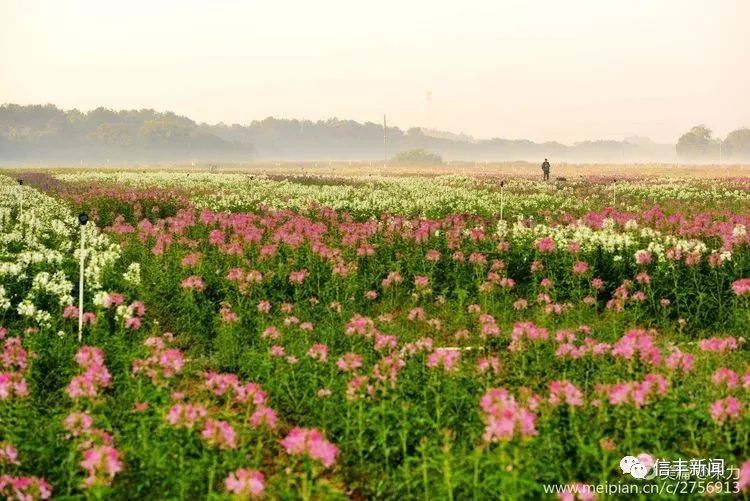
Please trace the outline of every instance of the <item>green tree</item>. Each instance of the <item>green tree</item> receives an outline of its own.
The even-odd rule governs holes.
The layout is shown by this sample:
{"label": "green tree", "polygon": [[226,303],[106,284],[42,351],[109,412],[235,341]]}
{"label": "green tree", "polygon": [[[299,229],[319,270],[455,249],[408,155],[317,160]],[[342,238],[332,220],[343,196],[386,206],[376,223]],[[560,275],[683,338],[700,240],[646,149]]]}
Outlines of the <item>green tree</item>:
{"label": "green tree", "polygon": [[693,126],[691,130],[681,136],[678,141],[676,146],[676,150],[679,157],[693,159],[707,159],[715,157],[718,158],[721,141],[713,138],[711,130],[704,125]]}
{"label": "green tree", "polygon": [[723,150],[723,154],[729,158],[740,159],[750,159],[750,129],[746,128],[741,128],[731,132],[724,141],[722,145]]}
{"label": "green tree", "polygon": [[441,165],[443,161],[442,157],[438,154],[429,152],[423,149],[415,149],[401,152],[394,156],[393,162],[400,165]]}

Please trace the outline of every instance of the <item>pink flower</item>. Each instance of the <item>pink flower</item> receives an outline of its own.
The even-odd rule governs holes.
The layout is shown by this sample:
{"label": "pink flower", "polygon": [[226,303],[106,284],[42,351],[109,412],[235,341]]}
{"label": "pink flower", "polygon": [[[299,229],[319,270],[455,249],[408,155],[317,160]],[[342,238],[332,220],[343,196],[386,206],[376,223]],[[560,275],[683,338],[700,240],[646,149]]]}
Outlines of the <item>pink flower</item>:
{"label": "pink flower", "polygon": [[392,350],[396,348],[398,343],[396,336],[390,335],[376,334],[374,347],[376,351]]}
{"label": "pink flower", "polygon": [[528,301],[525,299],[517,299],[513,304],[514,309],[519,310],[523,310],[527,308],[528,306]]}
{"label": "pink flower", "polygon": [[110,446],[104,445],[92,447],[84,452],[84,458],[80,463],[81,467],[89,474],[83,484],[87,487],[98,485],[109,485],[117,473],[121,471],[123,467],[118,450]]}
{"label": "pink flower", "polygon": [[517,322],[514,326],[511,335],[511,342],[507,349],[510,351],[519,351],[523,349],[523,342],[524,338],[531,340],[546,340],[549,336],[547,329],[537,326],[531,322]]}
{"label": "pink flower", "polygon": [[384,289],[388,288],[395,284],[399,284],[403,282],[403,279],[400,273],[396,272],[389,272],[386,278],[382,280],[381,284]]}
{"label": "pink flower", "polygon": [[104,360],[103,352],[99,347],[84,346],[80,348],[75,356],[75,360],[77,364],[85,368],[88,368],[95,365],[103,366]]}
{"label": "pink flower", "polygon": [[265,477],[260,471],[252,469],[245,469],[241,468],[230,473],[225,480],[225,486],[227,491],[233,495],[242,499],[251,498],[256,498],[262,496],[265,486]]}
{"label": "pink flower", "polygon": [[539,239],[534,243],[535,247],[539,252],[544,253],[552,253],[555,249],[555,242],[551,237],[547,236]]}
{"label": "pink flower", "polygon": [[418,275],[414,277],[414,283],[416,288],[419,289],[426,289],[429,285],[429,278],[426,276]]}
{"label": "pink flower", "polygon": [[11,444],[6,442],[4,443],[0,443],[0,465],[6,464],[13,465],[20,465],[20,462],[18,460],[18,450]]}
{"label": "pink flower", "polygon": [[64,427],[72,437],[76,437],[84,435],[90,431],[93,425],[93,418],[88,414],[84,412],[73,412],[66,417],[63,423]]}
{"label": "pink flower", "polygon": [[737,485],[738,489],[741,491],[747,490],[750,486],[750,460],[743,462],[740,468]]}
{"label": "pink flower", "polygon": [[738,345],[736,338],[730,336],[725,338],[713,337],[708,339],[704,339],[699,342],[699,346],[702,351],[717,352],[729,351],[732,350],[737,349]]}
{"label": "pink flower", "polygon": [[500,364],[499,360],[497,356],[489,356],[491,357],[477,359],[476,365],[477,369],[480,374],[484,374],[491,371],[495,375],[499,374],[500,368]]}
{"label": "pink flower", "polygon": [[347,353],[337,360],[336,365],[341,371],[348,372],[352,371],[362,366],[362,356],[358,354],[354,353]]}
{"label": "pink flower", "polygon": [[205,286],[202,279],[197,276],[191,276],[184,279],[181,283],[181,287],[186,290],[191,290],[200,292],[204,290]]}
{"label": "pink flower", "polygon": [[182,427],[192,429],[195,425],[206,417],[207,413],[206,409],[202,405],[185,404],[179,403],[172,406],[165,418],[170,425],[174,427]]}
{"label": "pink flower", "polygon": [[124,302],[124,296],[119,293],[112,292],[104,294],[103,303],[104,308],[109,308],[122,305]]}
{"label": "pink flower", "polygon": [[716,370],[713,374],[711,380],[714,385],[718,385],[725,384],[729,389],[736,388],[739,384],[739,378],[738,374],[734,371],[727,368],[723,367]]}
{"label": "pink flower", "polygon": [[282,357],[286,356],[285,348],[283,346],[279,345],[273,345],[269,350],[269,354],[274,357]]}
{"label": "pink flower", "polygon": [[750,295],[750,278],[743,278],[735,281],[731,284],[732,292],[737,296],[745,296]]}
{"label": "pink flower", "polygon": [[640,249],[635,254],[635,259],[637,264],[642,265],[649,265],[652,261],[652,256],[650,252],[646,250]]}
{"label": "pink flower", "polygon": [[316,343],[308,350],[307,355],[312,358],[321,362],[325,362],[327,360],[328,352],[328,348],[326,344]]}
{"label": "pink flower", "polygon": [[28,477],[15,477],[8,475],[0,475],[0,496],[10,500],[29,501],[37,499],[49,499],[52,494],[52,487],[42,478],[30,476]]}
{"label": "pink flower", "polygon": [[328,442],[318,430],[295,427],[291,429],[287,436],[280,442],[288,454],[298,456],[306,456],[318,461],[329,469],[335,462],[336,457],[338,453],[338,448],[330,442]]}
{"label": "pink flower", "polygon": [[577,387],[568,381],[563,380],[561,381],[552,381],[549,386],[549,390],[550,394],[549,399],[549,403],[556,406],[564,402],[571,406],[581,406],[583,403],[583,394]]}
{"label": "pink flower", "polygon": [[303,283],[308,273],[307,269],[302,269],[302,270],[290,272],[288,279],[291,284],[296,284],[298,285]]}
{"label": "pink flower", "polygon": [[141,318],[137,317],[130,317],[125,320],[125,321],[124,325],[125,329],[136,330],[140,329],[140,328],[142,324]]}
{"label": "pink flower", "polygon": [[20,373],[10,372],[2,372],[0,375],[0,400],[4,400],[9,398],[14,395],[17,397],[24,397],[28,396],[28,389],[26,381]]}
{"label": "pink flower", "polygon": [[185,255],[181,261],[181,266],[184,268],[195,266],[199,263],[201,256],[201,252],[192,253]]}
{"label": "pink flower", "polygon": [[271,408],[260,405],[258,406],[249,419],[249,423],[252,428],[258,428],[265,425],[268,429],[273,430],[276,428],[278,420],[277,413]]}
{"label": "pink flower", "polygon": [[589,264],[583,261],[578,261],[573,265],[572,272],[577,275],[582,275],[586,273],[589,269]]}
{"label": "pink flower", "polygon": [[565,486],[558,494],[558,498],[562,501],[574,501],[577,499],[581,501],[592,501],[596,499],[596,495],[594,491],[590,490],[589,486],[580,482],[576,482]]}
{"label": "pink flower", "polygon": [[682,352],[678,349],[674,349],[674,351],[667,357],[666,364],[669,369],[674,370],[680,369],[685,375],[693,370],[694,358],[692,354]]}
{"label": "pink flower", "polygon": [[232,449],[236,448],[235,431],[228,422],[221,420],[207,419],[200,436],[210,445],[222,449]]}
{"label": "pink flower", "polygon": [[712,403],[710,409],[710,414],[713,420],[718,424],[722,424],[727,420],[735,420],[739,419],[741,411],[741,404],[738,400],[731,396],[730,396],[722,400],[718,400]]}
{"label": "pink flower", "polygon": [[649,454],[646,453],[642,453],[637,456],[639,463],[647,468],[651,468],[655,463],[655,461],[653,457]]}
{"label": "pink flower", "polygon": [[429,355],[426,365],[430,368],[437,368],[441,367],[447,374],[455,371],[457,367],[456,366],[460,358],[460,351],[455,349],[437,348],[434,352]]}
{"label": "pink flower", "polygon": [[428,261],[432,262],[436,262],[440,260],[441,255],[439,251],[434,249],[431,249],[427,251],[425,258]]}
{"label": "pink flower", "polygon": [[86,363],[92,363],[92,365],[88,366],[84,374],[73,377],[66,390],[71,399],[76,400],[82,398],[96,398],[100,389],[110,386],[111,382],[111,376],[106,367],[98,363],[86,361]]}
{"label": "pink flower", "polygon": [[536,416],[529,410],[519,405],[513,396],[505,388],[489,388],[481,399],[480,406],[484,414],[485,425],[484,441],[489,442],[497,442],[501,440],[509,440],[517,433],[524,437],[538,434],[535,426]]}

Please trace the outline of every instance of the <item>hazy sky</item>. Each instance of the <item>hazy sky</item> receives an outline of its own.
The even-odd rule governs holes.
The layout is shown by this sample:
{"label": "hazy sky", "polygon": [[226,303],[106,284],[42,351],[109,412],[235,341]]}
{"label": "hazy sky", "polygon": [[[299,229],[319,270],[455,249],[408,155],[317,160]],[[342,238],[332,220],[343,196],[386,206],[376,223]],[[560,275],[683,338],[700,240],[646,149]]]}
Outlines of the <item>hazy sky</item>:
{"label": "hazy sky", "polygon": [[411,1],[303,0],[124,1],[0,0],[0,102],[53,103],[65,108],[151,108],[175,111],[200,121],[242,123],[268,116],[321,119],[333,116],[379,122],[387,112],[389,123],[402,127],[427,126],[485,137],[523,138],[569,142],[590,138],[617,139],[637,134],[672,143],[681,132],[698,123],[706,123],[722,136],[739,125],[750,126],[750,0],[625,0]]}

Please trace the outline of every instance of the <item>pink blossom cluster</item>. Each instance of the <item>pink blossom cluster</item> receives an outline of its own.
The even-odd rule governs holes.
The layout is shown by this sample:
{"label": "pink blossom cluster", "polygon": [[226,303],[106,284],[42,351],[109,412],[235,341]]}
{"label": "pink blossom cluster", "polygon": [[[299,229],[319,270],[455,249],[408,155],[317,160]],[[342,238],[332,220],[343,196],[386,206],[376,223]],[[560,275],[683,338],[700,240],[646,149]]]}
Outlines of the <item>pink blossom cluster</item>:
{"label": "pink blossom cluster", "polygon": [[654,342],[654,337],[655,331],[646,331],[642,329],[633,329],[625,333],[625,335],[612,346],[611,353],[613,356],[630,360],[637,355],[639,360],[644,363],[654,366],[658,366],[662,360],[661,352]]}
{"label": "pink blossom cluster", "polygon": [[483,418],[485,422],[485,432],[483,437],[485,442],[498,442],[512,439],[516,433],[522,436],[531,436],[539,434],[535,427],[536,415],[516,401],[515,397],[504,388],[489,388],[480,401],[480,406],[483,412]]}
{"label": "pink blossom cluster", "polygon": [[145,304],[141,301],[134,301],[129,305],[125,311],[125,317],[124,328],[132,330],[137,330],[141,328],[146,309]]}
{"label": "pink blossom cluster", "polygon": [[377,331],[374,325],[374,321],[370,318],[357,314],[348,321],[345,327],[345,334],[349,336],[355,335],[367,338],[372,338]]}
{"label": "pink blossom cluster", "polygon": [[[11,337],[6,339],[3,344],[3,351],[0,360],[3,369],[0,373],[0,401],[8,399],[13,396],[22,398],[28,396],[28,387],[25,377],[25,373],[28,368],[29,353],[23,347],[20,337]],[[4,337],[6,331],[2,329]]]}
{"label": "pink blossom cluster", "polygon": [[460,359],[461,353],[458,349],[441,348],[437,348],[428,356],[426,364],[428,368],[442,368],[445,373],[453,373],[458,369],[457,365]]}
{"label": "pink blossom cluster", "polygon": [[321,432],[316,429],[293,427],[281,442],[287,454],[295,456],[306,456],[313,460],[317,461],[327,468],[332,467],[339,452],[338,448],[332,443],[325,439]]}
{"label": "pink blossom cluster", "polygon": [[746,296],[750,295],[750,278],[743,278],[735,281],[731,284],[732,292],[737,296]]}
{"label": "pink blossom cluster", "polygon": [[734,397],[730,396],[713,402],[710,407],[710,413],[711,417],[716,423],[721,424],[729,420],[738,420],[740,417],[742,409],[742,403]]}
{"label": "pink blossom cluster", "polygon": [[680,370],[684,375],[692,372],[694,365],[694,357],[692,354],[683,352],[677,348],[674,348],[666,360],[666,366],[671,370]]}
{"label": "pink blossom cluster", "polygon": [[238,499],[258,498],[262,496],[265,488],[265,476],[259,470],[241,468],[229,473],[225,480],[225,488],[230,494]]}
{"label": "pink blossom cluster", "polygon": [[205,289],[205,285],[201,277],[193,275],[182,280],[181,285],[182,288],[189,291],[201,292]]}
{"label": "pink blossom cluster", "polygon": [[244,406],[249,405],[253,407],[253,412],[249,419],[249,423],[254,429],[264,426],[271,430],[275,429],[278,421],[277,413],[266,404],[267,394],[259,384],[252,382],[242,383],[236,374],[208,372],[205,375],[204,388],[216,397],[220,397],[229,403]]}
{"label": "pink blossom cluster", "polygon": [[104,364],[104,355],[100,348],[88,346],[84,346],[80,348],[75,357],[76,363],[84,369],[84,373],[73,377],[66,390],[70,398],[74,400],[91,398],[92,399],[98,397],[101,390],[111,385],[111,376]]}
{"label": "pink blossom cluster", "polygon": [[551,405],[556,406],[564,403],[571,406],[579,406],[583,405],[583,393],[571,382],[564,380],[554,380],[549,385],[549,396],[548,401]]}
{"label": "pink blossom cluster", "polygon": [[120,452],[114,447],[107,445],[99,445],[86,449],[83,453],[83,460],[79,463],[88,475],[84,480],[84,487],[90,487],[101,485],[110,485],[117,473],[122,472],[123,464],[120,457]]}
{"label": "pink blossom cluster", "polygon": [[86,488],[105,485],[110,485],[114,478],[123,468],[120,452],[115,448],[111,435],[105,431],[94,427],[94,419],[86,412],[73,412],[66,417],[63,424],[68,433],[68,437],[76,439],[78,443],[78,448],[82,453],[83,458],[79,464],[87,474],[83,484]]}
{"label": "pink blossom cluster", "polygon": [[[79,316],[79,310],[77,306],[71,305],[67,305],[63,311],[63,318],[69,319],[73,319],[77,320]],[[84,312],[82,316],[82,321],[84,325],[92,325],[96,323],[96,314],[92,312]]]}
{"label": "pink blossom cluster", "polygon": [[173,348],[169,348],[167,345],[173,341],[173,335],[170,333],[166,333],[161,336],[155,336],[147,338],[144,342],[149,351],[147,358],[134,360],[132,366],[132,372],[134,375],[143,374],[150,378],[153,384],[159,386],[165,385],[169,379],[180,373],[184,367],[185,362],[183,354],[179,349]]}
{"label": "pink blossom cluster", "polygon": [[4,474],[0,476],[0,496],[6,499],[11,500],[29,501],[39,499],[50,499],[52,495],[52,488],[43,478],[31,476],[19,477]]}
{"label": "pink blossom cluster", "polygon": [[511,334],[511,341],[508,347],[508,351],[522,351],[524,348],[524,339],[532,341],[545,340],[549,338],[549,331],[545,328],[536,326],[534,323],[526,321],[527,322],[517,322],[513,327]]}
{"label": "pink blossom cluster", "polygon": [[732,336],[721,338],[715,336],[707,339],[703,339],[699,342],[699,346],[702,351],[711,352],[719,352],[729,351],[737,349],[739,345],[737,339]]}
{"label": "pink blossom cluster", "polygon": [[201,438],[209,445],[221,449],[233,449],[237,447],[236,438],[236,433],[231,425],[227,421],[210,418],[205,421],[201,434]]}
{"label": "pink blossom cluster", "polygon": [[18,458],[18,451],[13,445],[8,442],[0,442],[0,465],[20,465]]}
{"label": "pink blossom cluster", "polygon": [[[601,342],[591,337],[585,337],[582,344],[575,344],[577,341],[577,332],[570,329],[563,329],[557,331],[555,335],[555,339],[558,344],[555,355],[561,358],[569,357],[573,359],[577,359],[589,354],[595,356],[606,354],[611,350],[611,345],[607,343]],[[587,334],[591,332],[590,326],[581,325],[577,330],[579,333]]]}
{"label": "pink blossom cluster", "polygon": [[[607,384],[600,384],[596,386],[597,393],[603,394],[611,405],[620,405],[631,404],[638,408],[642,407],[648,403],[650,398],[656,396],[665,396],[670,385],[669,381],[663,376],[659,374],[652,373],[645,376],[642,381],[631,381],[609,385]],[[592,405],[598,405],[600,401],[593,401]]]}

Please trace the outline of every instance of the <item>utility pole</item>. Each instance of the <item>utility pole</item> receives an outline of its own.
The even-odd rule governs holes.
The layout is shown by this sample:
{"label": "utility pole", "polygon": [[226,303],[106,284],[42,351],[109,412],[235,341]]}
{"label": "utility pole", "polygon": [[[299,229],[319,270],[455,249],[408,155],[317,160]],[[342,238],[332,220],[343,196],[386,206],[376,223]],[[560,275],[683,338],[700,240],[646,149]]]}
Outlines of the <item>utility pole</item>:
{"label": "utility pole", "polygon": [[383,122],[384,134],[384,168],[386,167],[387,163],[388,156],[387,139],[387,128],[386,115],[384,114]]}

